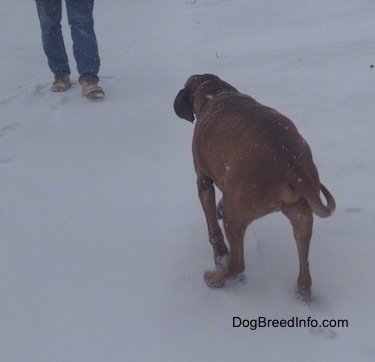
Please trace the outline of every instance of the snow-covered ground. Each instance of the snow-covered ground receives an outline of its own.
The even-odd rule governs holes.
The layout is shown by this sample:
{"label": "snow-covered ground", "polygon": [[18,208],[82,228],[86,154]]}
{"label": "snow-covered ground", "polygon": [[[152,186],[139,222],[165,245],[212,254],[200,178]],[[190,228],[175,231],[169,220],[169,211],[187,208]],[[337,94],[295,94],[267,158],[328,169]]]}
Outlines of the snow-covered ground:
{"label": "snow-covered ground", "polygon": [[[375,45],[374,24],[375,4],[374,0],[291,0],[287,1],[241,0],[164,0],[156,1],[123,0],[95,1],[96,30],[102,59],[101,80],[107,98],[94,103],[82,97],[74,70],[72,90],[58,95],[49,91],[51,79],[42,47],[34,1],[0,0],[1,87],[0,96],[0,360],[6,362],[237,361],[375,361],[374,206],[374,120],[375,70]],[[192,125],[174,116],[173,99],[190,74],[213,72],[262,103],[274,107],[292,119],[310,144],[322,180],[337,199],[337,211],[328,219],[316,219],[310,255],[314,302],[307,306],[294,299],[293,291],[298,269],[297,253],[289,224],[281,214],[273,214],[251,225],[246,235],[246,284],[229,283],[222,289],[209,289],[203,282],[202,273],[213,266],[204,217],[197,196],[191,152]],[[255,329],[232,326],[234,316],[249,320],[264,317],[268,319],[346,319],[349,327],[308,328],[272,327]],[[75,71],[68,28],[64,17],[64,30],[72,67]]]}

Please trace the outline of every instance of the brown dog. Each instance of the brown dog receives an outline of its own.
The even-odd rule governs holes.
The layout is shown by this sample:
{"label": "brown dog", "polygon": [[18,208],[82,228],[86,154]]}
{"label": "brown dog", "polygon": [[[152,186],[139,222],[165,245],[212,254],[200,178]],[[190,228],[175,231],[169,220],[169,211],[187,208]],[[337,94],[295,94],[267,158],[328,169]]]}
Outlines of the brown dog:
{"label": "brown dog", "polygon": [[[174,108],[178,116],[192,122],[196,119],[193,141],[193,153],[199,196],[207,221],[210,242],[213,248],[216,270],[205,272],[204,277],[207,284],[212,287],[222,287],[226,280],[239,274],[245,269],[244,260],[243,239],[247,227],[252,221],[272,212],[280,211],[288,217],[292,225],[299,255],[299,273],[296,291],[298,296],[307,302],[311,297],[311,280],[308,261],[309,245],[312,233],[313,213],[321,217],[329,217],[335,208],[335,201],[327,189],[320,183],[318,173],[313,161],[310,148],[290,120],[275,110],[260,104],[249,96],[238,92],[235,88],[214,75],[192,75],[175,99]],[[217,220],[221,215],[229,246],[229,253]],[[214,183],[224,195],[216,210]],[[320,198],[320,190],[327,201],[327,205],[323,204]]]}

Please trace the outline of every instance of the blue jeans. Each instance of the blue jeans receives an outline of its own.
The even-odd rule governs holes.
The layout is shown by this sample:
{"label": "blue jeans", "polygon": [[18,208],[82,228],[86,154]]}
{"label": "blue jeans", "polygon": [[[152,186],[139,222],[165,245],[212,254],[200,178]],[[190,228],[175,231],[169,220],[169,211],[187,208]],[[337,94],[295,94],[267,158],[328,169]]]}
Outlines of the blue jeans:
{"label": "blue jeans", "polygon": [[[73,52],[77,65],[77,69],[80,76],[79,81],[87,79],[99,81],[98,75],[100,64],[100,60],[98,52],[98,47],[94,27],[93,12],[94,0],[65,0],[68,20],[71,30],[71,35],[73,42]],[[53,73],[66,73],[70,74],[70,69],[67,54],[65,48],[61,27],[62,7],[62,0],[36,0],[37,9],[41,27],[43,48],[48,60],[48,65]]]}

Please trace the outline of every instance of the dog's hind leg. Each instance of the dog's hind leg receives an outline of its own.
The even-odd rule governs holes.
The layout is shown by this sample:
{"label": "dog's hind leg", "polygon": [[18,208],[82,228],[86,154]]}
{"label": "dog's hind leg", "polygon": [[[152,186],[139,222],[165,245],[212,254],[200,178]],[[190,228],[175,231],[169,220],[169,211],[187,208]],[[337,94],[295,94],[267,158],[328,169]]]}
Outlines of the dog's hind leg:
{"label": "dog's hind leg", "polygon": [[212,180],[205,176],[198,176],[197,183],[199,196],[205,215],[207,223],[209,235],[209,240],[212,246],[214,254],[214,259],[216,267],[220,269],[224,268],[227,263],[228,255],[228,249],[224,241],[223,235],[217,220],[216,209],[215,192]]}
{"label": "dog's hind leg", "polygon": [[299,258],[299,274],[297,282],[296,293],[297,297],[306,303],[311,300],[311,286],[312,282],[309,270],[308,253],[309,255],[309,247],[312,234],[313,220],[313,214],[311,208],[304,199],[300,199],[297,203],[283,208],[282,211],[289,219],[292,225],[293,231],[297,246]]}

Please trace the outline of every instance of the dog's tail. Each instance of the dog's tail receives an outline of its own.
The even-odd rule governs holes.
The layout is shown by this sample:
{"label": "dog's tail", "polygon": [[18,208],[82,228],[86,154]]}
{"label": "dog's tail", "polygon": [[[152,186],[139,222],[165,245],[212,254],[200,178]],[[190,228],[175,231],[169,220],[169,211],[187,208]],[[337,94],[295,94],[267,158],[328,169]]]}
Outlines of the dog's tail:
{"label": "dog's tail", "polygon": [[324,185],[320,183],[320,190],[323,194],[328,204],[324,205],[319,195],[312,194],[308,195],[303,195],[314,213],[318,216],[324,218],[329,217],[334,211],[336,206],[334,198]]}

